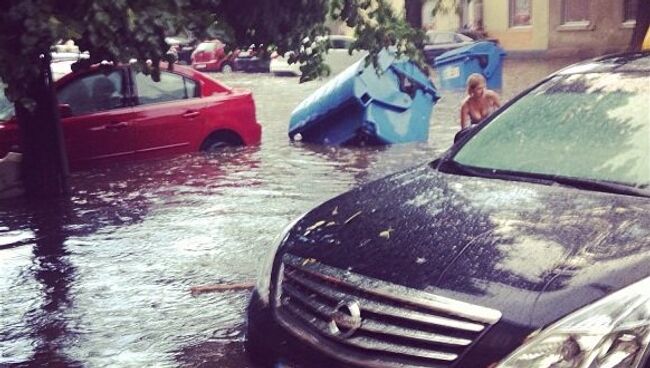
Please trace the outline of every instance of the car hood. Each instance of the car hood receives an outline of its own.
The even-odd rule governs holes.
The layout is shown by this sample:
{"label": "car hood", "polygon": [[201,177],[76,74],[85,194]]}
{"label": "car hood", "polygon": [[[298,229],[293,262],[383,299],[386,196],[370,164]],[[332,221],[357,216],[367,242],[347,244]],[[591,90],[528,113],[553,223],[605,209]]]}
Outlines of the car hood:
{"label": "car hood", "polygon": [[402,172],[350,191],[321,205],[303,217],[287,235],[281,251],[358,274],[499,310],[510,323],[533,328],[544,326],[566,314],[650,274],[650,200],[642,198],[530,183],[471,177],[441,173],[427,165]]}

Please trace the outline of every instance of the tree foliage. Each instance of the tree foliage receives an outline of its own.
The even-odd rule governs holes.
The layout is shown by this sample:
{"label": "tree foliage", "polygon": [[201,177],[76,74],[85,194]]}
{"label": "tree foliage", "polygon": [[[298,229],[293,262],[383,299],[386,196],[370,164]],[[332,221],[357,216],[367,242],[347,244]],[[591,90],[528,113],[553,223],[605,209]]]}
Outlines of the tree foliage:
{"label": "tree foliage", "polygon": [[6,84],[6,94],[14,104],[21,133],[24,156],[23,176],[31,193],[41,192],[45,195],[67,192],[67,162],[49,64],[51,47],[62,40],[73,39],[82,51],[89,51],[90,58],[74,65],[73,69],[104,61],[124,63],[136,58],[155,81],[160,72],[161,62],[168,58],[165,37],[177,35],[183,31],[190,32],[198,40],[217,35],[232,46],[271,45],[280,53],[294,51],[289,62],[302,62],[302,82],[328,74],[328,68],[322,62],[328,43],[320,41],[327,31],[323,25],[328,15],[342,20],[355,29],[360,39],[353,46],[358,49],[369,49],[375,64],[377,53],[386,46],[394,47],[398,54],[417,55],[417,47],[407,40],[422,41],[422,35],[408,26],[384,0],[94,0],[4,0],[0,20],[0,80]]}
{"label": "tree foliage", "polygon": [[385,0],[237,0],[137,0],[7,0],[0,18],[0,77],[8,86],[8,96],[14,101],[25,95],[25,80],[37,78],[40,56],[48,52],[51,46],[61,40],[72,39],[84,50],[90,53],[90,64],[106,60],[124,63],[133,58],[143,61],[149,59],[153,60],[154,72],[161,60],[165,61],[167,48],[164,37],[188,31],[199,39],[218,34],[225,42],[235,46],[246,46],[252,44],[274,45],[280,53],[295,51],[293,61],[304,62],[304,81],[326,74],[329,70],[321,62],[327,45],[312,44],[328,31],[323,25],[327,16],[344,21],[355,30],[359,38],[354,47],[368,49],[372,54],[389,45],[394,45],[398,53],[418,57],[417,49],[423,38],[421,32],[412,29]]}
{"label": "tree foliage", "polygon": [[368,50],[370,55],[369,61],[376,65],[379,52],[385,48],[392,48],[398,56],[405,55],[424,68],[426,64],[421,51],[425,38],[424,32],[420,29],[415,29],[408,24],[402,12],[397,12],[386,0],[331,0],[330,16],[334,19],[338,19],[345,22],[348,26],[353,28],[358,40],[352,45],[353,49]]}

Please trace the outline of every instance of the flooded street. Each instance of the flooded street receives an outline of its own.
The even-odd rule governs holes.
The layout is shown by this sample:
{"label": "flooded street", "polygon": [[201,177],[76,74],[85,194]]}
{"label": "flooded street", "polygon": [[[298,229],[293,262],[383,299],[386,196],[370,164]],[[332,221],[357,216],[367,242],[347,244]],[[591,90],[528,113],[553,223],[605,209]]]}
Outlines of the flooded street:
{"label": "flooded street", "polygon": [[[290,112],[304,98],[323,84],[323,80],[299,85],[297,77],[281,78],[266,74],[214,74],[227,85],[252,90],[263,131],[262,144],[212,155],[198,153],[74,173],[71,180],[73,191],[72,200],[32,203],[22,200],[0,202],[0,367],[252,367],[243,350],[247,290],[191,296],[190,287],[207,284],[246,282],[256,279],[257,265],[272,241],[288,222],[319,203],[353,187],[401,169],[432,160],[449,147],[458,128],[458,110],[463,94],[441,91],[442,98],[434,108],[428,142],[377,148],[339,148],[290,143],[286,135]],[[533,61],[506,60],[502,100],[507,100],[540,78],[576,60]]]}

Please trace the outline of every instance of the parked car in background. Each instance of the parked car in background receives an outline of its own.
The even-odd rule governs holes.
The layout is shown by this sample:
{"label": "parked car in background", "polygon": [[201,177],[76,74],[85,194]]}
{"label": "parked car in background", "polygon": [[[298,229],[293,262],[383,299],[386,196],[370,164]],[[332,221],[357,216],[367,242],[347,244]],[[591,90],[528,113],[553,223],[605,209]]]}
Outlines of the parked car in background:
{"label": "parked car in background", "polygon": [[[130,65],[112,66],[96,66],[89,69],[66,75],[55,83],[67,153],[72,168],[85,168],[101,162],[113,162],[156,157],[164,155],[200,151],[212,151],[225,146],[259,144],[261,136],[261,127],[256,119],[254,100],[250,91],[231,89],[207,75],[179,65],[175,66],[173,71],[161,70],[160,82],[156,82]],[[0,157],[4,156],[12,146],[19,144],[18,125],[14,118],[5,114],[4,121],[0,122]],[[0,103],[0,112],[11,112],[10,105]]]}
{"label": "parked car in background", "polygon": [[173,53],[177,59],[176,63],[183,65],[188,65],[192,64],[192,58],[191,56],[196,47],[196,41],[182,36],[177,36],[173,37],[166,37],[165,42],[170,46],[169,51]]}
{"label": "parked car in background", "polygon": [[438,160],[371,182],[326,202],[297,219],[269,245],[269,256],[260,266],[260,274],[248,308],[247,347],[251,357],[271,366],[338,367],[478,367],[501,368],[606,367],[647,368],[650,363],[650,212],[650,52],[609,56],[574,65],[546,78],[505,105],[473,129]]}
{"label": "parked car in background", "polygon": [[72,72],[72,65],[78,61],[84,59],[88,59],[90,55],[88,52],[51,52],[51,63],[50,65],[52,73],[53,78],[55,81],[68,74]]}
{"label": "parked car in background", "polygon": [[191,54],[192,66],[196,69],[202,71],[214,71],[218,72],[229,73],[234,70],[234,60],[238,54],[238,50],[226,52],[226,45],[218,40],[202,41]]}
{"label": "parked car in background", "polygon": [[426,60],[429,65],[433,66],[435,57],[453,49],[469,45],[475,42],[475,39],[467,35],[461,33],[441,31],[428,31],[426,34],[426,41],[423,52]]}
{"label": "parked car in background", "polygon": [[[326,37],[329,43],[329,50],[324,56],[324,63],[330,67],[331,75],[336,75],[348,67],[367,55],[367,51],[360,51],[356,50],[349,54],[349,46],[356,40],[351,37],[339,35],[331,35]],[[275,53],[271,55],[270,72],[279,75],[301,75],[300,64],[298,63],[289,64],[288,61],[291,55],[291,51],[282,56]]]}
{"label": "parked car in background", "polygon": [[263,45],[251,45],[247,50],[239,52],[234,60],[234,69],[237,71],[241,71],[251,73],[267,73],[270,69],[270,56]]}
{"label": "parked car in background", "polygon": [[301,76],[300,65],[297,61],[289,65],[289,60],[293,54],[293,51],[288,51],[284,55],[280,55],[276,52],[272,53],[269,67],[269,71],[275,75],[280,76]]}

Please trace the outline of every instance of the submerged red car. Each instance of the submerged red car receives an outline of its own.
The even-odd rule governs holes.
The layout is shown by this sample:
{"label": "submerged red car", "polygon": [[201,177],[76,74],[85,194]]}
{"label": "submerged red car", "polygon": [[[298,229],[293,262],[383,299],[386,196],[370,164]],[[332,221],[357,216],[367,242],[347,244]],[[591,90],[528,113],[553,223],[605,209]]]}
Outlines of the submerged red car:
{"label": "submerged red car", "polygon": [[[261,127],[256,119],[255,104],[250,91],[232,89],[204,74],[187,67],[175,66],[173,71],[162,70],[159,83],[128,64],[108,68],[96,66],[83,71],[66,75],[55,83],[61,114],[65,143],[71,168],[83,168],[98,163],[157,157],[161,155],[214,150],[224,146],[258,144],[261,139]],[[14,117],[3,120],[0,114],[0,157],[4,156],[12,146],[19,144],[18,124]]]}

